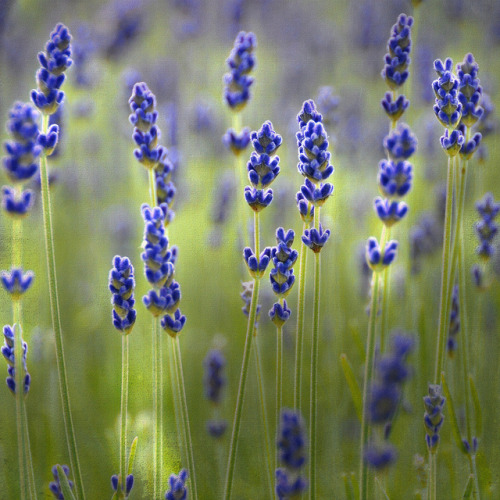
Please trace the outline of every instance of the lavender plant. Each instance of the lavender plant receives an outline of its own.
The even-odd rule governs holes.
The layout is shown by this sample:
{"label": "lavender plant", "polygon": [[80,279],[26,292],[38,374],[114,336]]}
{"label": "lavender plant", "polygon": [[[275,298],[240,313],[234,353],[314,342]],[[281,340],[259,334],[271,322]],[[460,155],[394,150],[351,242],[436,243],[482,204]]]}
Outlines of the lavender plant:
{"label": "lavender plant", "polygon": [[58,135],[58,125],[49,125],[49,117],[56,112],[65,95],[61,88],[65,80],[65,71],[72,65],[71,52],[71,36],[67,27],[59,23],[50,34],[50,38],[46,44],[45,51],[38,54],[38,59],[41,66],[36,75],[37,84],[38,88],[31,91],[31,99],[42,114],[42,125],[38,141],[43,149],[40,164],[40,171],[43,215],[49,289],[52,323],[56,341],[56,352],[60,393],[63,406],[64,425],[70,460],[70,466],[74,474],[77,500],[84,500],[85,496],[78,455],[75,433],[72,420],[63,343],[63,339],[56,273],[56,261],[55,257],[51,202],[49,188],[49,174],[47,157],[51,155],[57,143]]}
{"label": "lavender plant", "polygon": [[113,267],[109,274],[109,288],[112,294],[111,302],[113,306],[112,318],[114,327],[122,333],[122,378],[120,424],[120,470],[119,475],[112,475],[112,488],[116,492],[112,499],[127,499],[133,487],[134,477],[131,473],[137,437],[131,448],[131,453],[127,463],[126,451],[127,447],[127,418],[128,396],[129,354],[128,336],[134,326],[136,318],[135,302],[133,294],[135,285],[134,274],[134,269],[129,259],[118,255],[113,258]]}

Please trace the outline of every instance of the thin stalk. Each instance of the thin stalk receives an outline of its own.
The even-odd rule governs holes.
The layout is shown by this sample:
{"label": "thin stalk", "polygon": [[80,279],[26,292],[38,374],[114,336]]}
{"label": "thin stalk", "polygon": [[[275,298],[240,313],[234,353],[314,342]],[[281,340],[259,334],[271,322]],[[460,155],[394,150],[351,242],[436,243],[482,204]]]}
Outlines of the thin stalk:
{"label": "thin stalk", "polygon": [[363,401],[361,431],[360,464],[360,500],[367,500],[368,496],[368,470],[364,460],[364,455],[369,435],[369,425],[367,411],[369,390],[372,378],[375,354],[375,331],[378,305],[379,285],[379,278],[376,272],[373,272],[371,286],[371,301],[370,312],[366,345],[366,351],[364,372]]}
{"label": "thin stalk", "polygon": [[[250,310],[248,318],[242,364],[238,389],[236,405],[230,444],[224,496],[224,500],[230,500],[233,482],[237,443],[239,435],[244,396],[248,371],[252,340],[255,329],[257,314],[257,308],[259,296],[260,283],[260,279],[254,278]],[[254,232],[255,254],[259,259],[260,253],[260,228],[259,213],[254,211]]]}
{"label": "thin stalk", "polygon": [[[382,296],[380,326],[380,352],[384,352],[388,328],[388,306],[389,294],[390,272],[391,266],[387,266],[382,272],[382,276],[381,278],[383,282]],[[384,235],[381,238],[381,248],[385,248],[385,242],[390,240],[391,228],[387,227],[387,229],[381,233]],[[384,224],[384,229],[386,228]]]}
{"label": "thin stalk", "polygon": [[[55,256],[51,204],[49,187],[47,158],[43,154],[40,163],[42,206],[49,289],[49,293],[52,323],[54,332],[60,396],[62,401],[64,426],[70,461],[70,466],[74,476],[76,500],[85,500],[85,496],[72,417],[63,344],[63,338],[60,314],[56,272],[56,263]],[[42,125],[42,132],[46,134],[49,116],[43,114]]]}
{"label": "thin stalk", "polygon": [[[466,168],[468,163],[464,161],[461,166],[459,218],[457,218],[457,233],[459,234],[458,253],[459,302],[460,306],[461,332],[462,368],[464,397],[465,401],[465,414],[467,438],[469,444],[472,448],[472,428],[471,393],[469,379],[469,352],[468,345],[469,327],[467,309],[465,267],[465,258],[463,228],[463,209],[465,202]],[[478,482],[477,470],[475,460],[475,454],[469,455],[470,471],[474,478],[474,496],[476,500],[480,500],[480,494]]]}
{"label": "thin stalk", "polygon": [[26,459],[26,467],[28,475],[28,479],[30,491],[30,496],[35,500],[37,499],[36,490],[36,485],[33,466],[30,443],[28,422],[27,415],[26,404],[24,404],[23,410],[23,415],[25,432],[26,454],[25,461]]}
{"label": "thin stalk", "polygon": [[128,334],[122,334],[122,374],[121,397],[121,412],[120,425],[121,429],[120,436],[120,469],[121,481],[120,481],[122,492],[125,493],[125,486],[127,474],[126,444],[127,428],[127,417],[128,395],[128,381],[129,359]]}
{"label": "thin stalk", "polygon": [[[237,209],[239,222],[239,228],[242,232],[242,235],[244,246],[250,246],[247,221],[248,221],[244,198],[243,195],[246,183],[245,166],[241,152],[235,156],[236,172],[236,185],[239,185],[240,196]],[[232,127],[238,134],[241,130],[241,116],[239,112],[232,113]]]}
{"label": "thin stalk", "polygon": [[249,317],[248,321],[243,355],[243,359],[238,389],[234,419],[229,451],[228,466],[226,476],[224,498],[226,500],[230,500],[233,482],[233,478],[236,455],[236,450],[241,421],[244,395],[249,363],[251,346],[253,335],[253,331],[255,327],[256,314],[260,284],[260,280],[255,279],[252,294]]}
{"label": "thin stalk", "polygon": [[163,457],[164,459],[163,450],[164,433],[163,424],[164,400],[164,389],[163,366],[163,333],[160,327],[158,330],[158,350],[157,355],[158,385],[158,396],[159,440],[159,467],[160,491],[163,487]]}
{"label": "thin stalk", "polygon": [[437,500],[437,466],[436,453],[429,452],[429,473],[428,496],[428,500]]}
{"label": "thin stalk", "polygon": [[266,452],[266,467],[268,479],[269,490],[271,499],[274,495],[273,488],[273,477],[274,475],[270,441],[269,436],[269,427],[265,402],[265,396],[262,377],[262,371],[260,359],[260,352],[257,337],[254,342],[254,354],[257,374],[261,412],[264,430],[264,437]]}
{"label": "thin stalk", "polygon": [[191,487],[193,499],[197,500],[198,496],[197,491],[196,477],[191,434],[189,420],[188,410],[182,364],[182,360],[179,342],[177,337],[172,339],[172,343],[174,366],[176,374],[177,387],[180,398],[181,419],[183,424],[188,462],[189,473],[191,480]]}
{"label": "thin stalk", "polygon": [[[316,443],[317,397],[318,350],[319,340],[320,299],[320,252],[315,253],[314,282],[313,317],[313,324],[311,354],[311,374],[310,391],[311,395],[310,402],[310,481],[309,496],[310,500],[316,499]],[[314,227],[319,230],[320,216],[320,207],[316,205],[314,216]]]}
{"label": "thin stalk", "polygon": [[449,318],[449,308],[448,299],[450,292],[450,284],[449,280],[450,272],[449,268],[452,225],[452,209],[453,177],[452,160],[448,156],[446,203],[444,227],[443,248],[440,305],[438,332],[438,338],[436,352],[435,374],[434,379],[436,384],[440,385],[440,375],[443,368],[446,337],[446,328]]}
{"label": "thin stalk", "polygon": [[[282,396],[283,365],[283,332],[282,325],[276,328],[277,338],[276,363],[276,416],[275,414],[276,422],[276,430],[275,435],[277,435],[279,431],[280,417],[280,412],[283,405]],[[278,459],[276,457],[276,468],[278,463]]]}
{"label": "thin stalk", "polygon": [[[302,240],[300,248],[300,257],[298,283],[297,323],[296,336],[295,376],[294,377],[294,400],[293,404],[296,409],[300,411],[301,409],[301,391],[302,379],[301,375],[302,369],[303,339],[304,322],[305,302],[306,267],[307,252],[307,248],[304,242]],[[307,228],[307,224],[304,221],[302,235]]]}
{"label": "thin stalk", "polygon": [[159,475],[160,471],[159,458],[159,422],[158,399],[158,380],[157,357],[158,345],[157,322],[155,316],[152,319],[152,365],[153,395],[153,499],[158,500],[160,493],[160,479]]}
{"label": "thin stalk", "polygon": [[181,426],[180,409],[179,396],[178,392],[176,388],[176,373],[174,367],[173,350],[167,349],[167,353],[169,357],[169,367],[171,386],[171,390],[173,398],[174,406],[174,410],[176,429],[176,438],[178,442],[181,463],[187,463],[187,457],[186,444],[184,441],[184,432]]}
{"label": "thin stalk", "polygon": [[29,489],[28,477],[26,459],[26,447],[24,421],[23,417],[24,409],[24,374],[22,360],[22,337],[20,324],[18,322],[18,316],[19,300],[13,300],[14,320],[14,358],[16,391],[15,395],[16,407],[16,420],[18,447],[18,454],[20,481],[20,488],[21,500],[26,500]]}

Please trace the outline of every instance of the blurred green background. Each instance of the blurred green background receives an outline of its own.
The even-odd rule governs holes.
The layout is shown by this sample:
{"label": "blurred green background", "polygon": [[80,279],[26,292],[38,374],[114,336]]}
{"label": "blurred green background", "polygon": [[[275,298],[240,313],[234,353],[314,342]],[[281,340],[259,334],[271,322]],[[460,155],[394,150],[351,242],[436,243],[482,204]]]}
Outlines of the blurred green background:
{"label": "blurred green background", "polygon": [[[236,208],[243,195],[235,183],[235,158],[222,146],[221,137],[232,118],[221,97],[226,60],[239,30],[254,31],[258,42],[253,97],[242,114],[242,124],[255,131],[267,119],[282,136],[281,173],[273,185],[276,201],[262,214],[262,245],[273,245],[276,227],[295,228],[297,249],[302,224],[295,206],[295,194],[303,180],[297,171],[296,116],[304,100],[317,97],[320,86],[332,86],[340,101],[328,129],[331,140],[335,193],[322,210],[323,225],[333,232],[323,252],[319,375],[318,498],[344,498],[342,472],[358,471],[359,425],[338,359],[346,352],[361,383],[367,321],[368,281],[362,270],[362,249],[367,238],[381,232],[371,201],[377,194],[377,164],[384,156],[382,140],[390,125],[379,104],[386,88],[380,75],[389,31],[400,12],[413,13],[411,2],[255,0],[124,1],[4,1],[0,12],[0,114],[4,124],[13,101],[27,101],[38,65],[36,57],[57,22],[66,23],[74,38],[75,62],[66,80],[60,151],[48,164],[55,177],[52,189],[57,269],[73,417],[88,499],[111,498],[110,476],[118,471],[121,338],[112,326],[108,274],[114,254],[129,255],[136,269],[138,321],[130,337],[129,439],[139,436],[133,498],[149,498],[152,451],[151,320],[140,299],[147,289],[140,258],[143,227],[140,205],[149,200],[146,170],[134,160],[128,102],[133,83],[144,80],[157,97],[162,141],[177,162],[175,218],[169,228],[169,240],[180,248],[176,274],[182,290],[181,308],[188,321],[180,337],[200,499],[221,498],[246,326],[240,296],[242,282],[250,279],[243,263]],[[432,378],[439,297],[441,254],[439,247],[412,271],[410,234],[424,212],[440,218],[440,194],[446,174],[446,158],[438,144],[442,129],[433,115],[433,60],[450,56],[458,63],[471,51],[479,64],[482,86],[498,110],[500,65],[500,3],[493,1],[422,2],[416,21],[418,32],[405,91],[412,103],[404,118],[418,137],[414,187],[407,201],[411,211],[392,233],[400,242],[400,253],[392,271],[389,326],[413,332],[419,344],[411,359],[414,371],[393,436],[400,457],[387,477],[387,491],[391,499],[410,498],[421,485],[412,463],[416,453],[426,457],[422,399]],[[50,498],[51,465],[67,462],[50,315],[40,200],[23,225],[23,266],[35,272],[35,284],[23,301],[24,335],[29,345],[28,366],[32,382],[27,404],[32,451],[39,498]],[[494,257],[491,268],[492,288],[480,294],[469,280],[467,295],[472,348],[471,365],[482,405],[484,426],[478,458],[481,488],[486,498],[500,498],[500,440],[499,289],[500,259]],[[236,465],[235,499],[262,499],[267,492],[255,366],[252,360]],[[500,198],[498,127],[484,140],[488,156],[472,160],[468,181],[465,220],[467,269],[477,262],[474,203],[487,191]],[[221,347],[227,357],[225,397],[221,412],[230,424],[225,436],[217,442],[206,433],[205,424],[213,412],[203,393],[203,358],[211,347]],[[14,400],[5,386],[0,392],[0,498],[18,499],[18,482]],[[258,342],[262,360],[268,415],[274,435],[275,328],[266,315],[274,300],[267,278],[262,287]],[[468,467],[453,443],[450,426],[444,423],[440,450],[439,487],[450,499],[461,498]],[[165,477],[181,468],[165,350]],[[293,317],[285,327],[284,404],[292,405],[296,290],[289,297]],[[0,268],[10,269],[11,221],[0,216]],[[308,386],[313,291],[307,288],[304,389]],[[448,364],[449,382],[463,424],[458,355]],[[214,221],[217,200],[226,185],[234,196],[223,221]],[[5,292],[0,303],[2,324],[11,324],[11,304]],[[307,273],[312,283],[312,258]],[[8,139],[2,125],[1,141]]]}

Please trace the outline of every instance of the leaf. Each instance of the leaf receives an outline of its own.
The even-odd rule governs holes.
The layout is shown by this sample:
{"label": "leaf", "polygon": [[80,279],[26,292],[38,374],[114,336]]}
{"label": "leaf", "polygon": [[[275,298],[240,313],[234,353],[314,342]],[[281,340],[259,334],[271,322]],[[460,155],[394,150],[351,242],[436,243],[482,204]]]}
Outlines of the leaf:
{"label": "leaf", "polygon": [[452,397],[447,384],[445,377],[444,372],[441,373],[441,378],[444,397],[446,398],[446,407],[447,407],[451,422],[453,434],[455,438],[458,448],[465,454],[467,454],[467,451],[463,443],[457,419]]}
{"label": "leaf", "polygon": [[135,459],[137,445],[138,441],[138,437],[136,436],[132,442],[130,449],[130,451],[128,461],[128,470],[127,474],[129,475],[132,474],[133,468],[134,459]]}
{"label": "leaf", "polygon": [[375,477],[375,481],[385,500],[390,500],[390,499],[385,490],[379,478],[377,477]]}
{"label": "leaf", "polygon": [[61,491],[65,499],[66,500],[76,500],[76,499],[71,489],[69,484],[68,479],[61,465],[57,465],[56,467],[57,469],[59,481],[61,487]]}
{"label": "leaf", "polygon": [[352,473],[343,473],[342,476],[344,483],[346,495],[346,499],[349,500],[357,500],[357,496],[354,489],[353,485],[352,478],[355,475],[351,472]]}
{"label": "leaf", "polygon": [[473,378],[470,374],[469,376],[469,380],[471,392],[474,408],[475,414],[476,432],[477,436],[475,437],[480,437],[482,434],[482,412],[478,394]]}
{"label": "leaf", "polygon": [[359,421],[361,422],[362,418],[362,396],[360,387],[356,379],[354,374],[350,363],[345,353],[340,355],[340,359],[345,378],[349,387],[353,401]]}
{"label": "leaf", "polygon": [[472,474],[470,475],[469,475],[463,495],[462,500],[473,498],[472,497],[474,480],[474,476]]}

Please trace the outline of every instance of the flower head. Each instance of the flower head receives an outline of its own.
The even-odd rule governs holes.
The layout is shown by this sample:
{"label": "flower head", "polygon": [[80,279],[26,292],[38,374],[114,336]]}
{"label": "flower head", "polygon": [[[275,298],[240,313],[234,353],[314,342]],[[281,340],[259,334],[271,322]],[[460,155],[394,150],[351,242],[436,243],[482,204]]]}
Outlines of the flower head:
{"label": "flower head", "polygon": [[[7,325],[3,327],[4,340],[4,344],[1,349],[1,352],[8,364],[8,376],[6,380],[6,384],[13,395],[16,395],[15,350],[15,329],[21,327],[17,324],[13,326]],[[24,374],[24,382],[23,380],[24,389],[23,393],[25,396],[28,392],[30,387],[31,379],[27,369],[27,356],[28,346],[26,342],[22,340],[22,363]]]}
{"label": "flower head", "polygon": [[249,74],[254,67],[256,62],[254,53],[253,52],[256,46],[256,37],[252,32],[247,33],[242,31],[236,37],[233,48],[227,61],[230,72],[224,75],[224,84],[225,82],[224,96],[225,100],[229,107],[235,111],[239,111],[244,108],[250,97],[250,88],[254,80]]}
{"label": "flower head", "polygon": [[51,33],[45,48],[45,52],[39,52],[38,57],[41,67],[37,72],[36,76],[38,89],[31,91],[31,98],[36,107],[44,114],[49,115],[54,114],[64,98],[64,92],[59,90],[65,79],[65,71],[72,65],[71,52],[71,36],[67,27],[59,23]]}
{"label": "flower head", "polygon": [[187,489],[185,483],[188,477],[188,473],[186,469],[182,469],[179,473],[179,475],[171,474],[168,481],[169,485],[169,490],[165,494],[165,500],[187,500]]}

